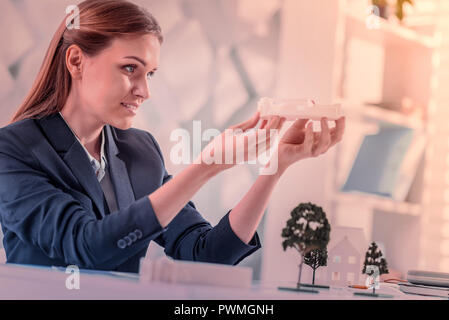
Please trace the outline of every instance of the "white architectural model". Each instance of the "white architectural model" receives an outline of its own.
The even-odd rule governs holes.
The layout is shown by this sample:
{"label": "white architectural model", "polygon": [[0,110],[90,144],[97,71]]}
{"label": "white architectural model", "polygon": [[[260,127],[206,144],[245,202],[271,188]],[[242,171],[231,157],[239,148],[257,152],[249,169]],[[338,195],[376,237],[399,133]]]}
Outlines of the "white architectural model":
{"label": "white architectural model", "polygon": [[325,268],[327,275],[327,284],[331,286],[342,286],[364,284],[365,277],[361,275],[363,259],[368,244],[363,229],[359,228],[345,227],[333,227],[331,231],[331,240],[328,247],[328,264]]}
{"label": "white architectural model", "polygon": [[330,285],[344,286],[358,284],[359,282],[359,277],[361,273],[361,254],[346,237],[329,251],[328,270],[328,280]]}
{"label": "white architectural model", "polygon": [[[362,274],[363,260],[365,252],[369,245],[365,237],[363,229],[359,228],[335,226],[331,230],[330,241],[328,247],[328,256],[327,265],[316,269],[316,284],[335,286],[364,285],[366,276]],[[312,269],[305,265],[303,272],[304,278],[303,283],[312,283]]]}
{"label": "white architectural model", "polygon": [[341,106],[340,104],[326,105],[319,105],[310,99],[275,99],[264,97],[259,100],[258,107],[261,118],[276,115],[284,117],[288,120],[303,119],[319,120],[324,117],[328,118],[330,120],[336,120],[342,116]]}

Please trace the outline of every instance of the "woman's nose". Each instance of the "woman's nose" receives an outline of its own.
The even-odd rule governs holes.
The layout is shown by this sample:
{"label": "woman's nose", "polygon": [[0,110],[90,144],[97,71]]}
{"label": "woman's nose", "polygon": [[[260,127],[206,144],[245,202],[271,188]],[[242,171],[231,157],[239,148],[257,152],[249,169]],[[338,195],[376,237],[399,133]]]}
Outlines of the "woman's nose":
{"label": "woman's nose", "polygon": [[145,100],[149,99],[151,95],[149,87],[149,83],[147,79],[146,79],[136,84],[136,85],[133,91],[133,94]]}

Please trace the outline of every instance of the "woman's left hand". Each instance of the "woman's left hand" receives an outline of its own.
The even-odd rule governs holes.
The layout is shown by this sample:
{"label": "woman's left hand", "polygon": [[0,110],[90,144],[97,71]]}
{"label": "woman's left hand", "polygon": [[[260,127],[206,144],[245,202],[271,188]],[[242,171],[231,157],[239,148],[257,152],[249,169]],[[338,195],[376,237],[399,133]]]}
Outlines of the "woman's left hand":
{"label": "woman's left hand", "polygon": [[326,118],[321,119],[321,132],[313,132],[313,127],[311,122],[306,126],[308,119],[300,119],[296,120],[281,138],[278,147],[278,168],[284,170],[297,161],[308,158],[316,157],[327,152],[327,150],[342,140],[345,128],[345,117],[342,117],[335,121],[336,125],[334,128],[330,129]]}

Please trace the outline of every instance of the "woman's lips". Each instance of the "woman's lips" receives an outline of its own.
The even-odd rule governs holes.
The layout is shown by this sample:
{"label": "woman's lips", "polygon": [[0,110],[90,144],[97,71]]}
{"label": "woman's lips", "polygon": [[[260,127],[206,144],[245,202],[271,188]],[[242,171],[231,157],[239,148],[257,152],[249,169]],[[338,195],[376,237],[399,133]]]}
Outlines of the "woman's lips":
{"label": "woman's lips", "polygon": [[132,104],[121,103],[121,105],[134,115],[136,115],[137,111],[137,106],[131,105]]}

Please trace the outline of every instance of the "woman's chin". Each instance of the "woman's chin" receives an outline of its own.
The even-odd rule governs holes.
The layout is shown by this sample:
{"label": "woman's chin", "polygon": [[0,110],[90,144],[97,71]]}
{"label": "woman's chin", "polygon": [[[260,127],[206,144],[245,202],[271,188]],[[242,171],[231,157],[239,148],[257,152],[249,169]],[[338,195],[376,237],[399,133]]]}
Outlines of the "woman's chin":
{"label": "woman's chin", "polygon": [[124,119],[121,121],[115,121],[108,123],[112,126],[119,129],[123,130],[127,130],[132,127],[132,121],[131,121]]}

